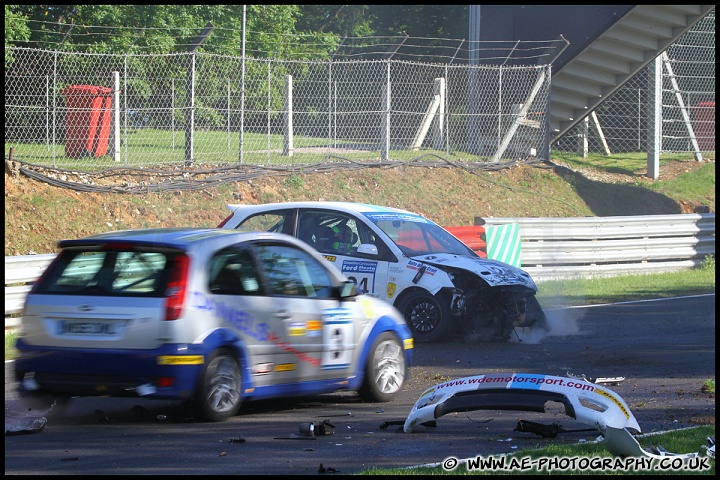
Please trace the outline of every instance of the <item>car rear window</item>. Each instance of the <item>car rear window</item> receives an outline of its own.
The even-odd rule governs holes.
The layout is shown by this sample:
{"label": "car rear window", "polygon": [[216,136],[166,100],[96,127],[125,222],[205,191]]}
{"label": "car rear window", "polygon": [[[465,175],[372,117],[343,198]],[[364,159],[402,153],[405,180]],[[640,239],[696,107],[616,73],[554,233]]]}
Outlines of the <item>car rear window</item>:
{"label": "car rear window", "polygon": [[49,294],[84,295],[143,296],[163,296],[168,267],[172,260],[173,253],[165,252],[126,250],[95,250],[89,251],[68,249],[61,252],[58,259],[48,267],[49,271],[41,278],[40,283],[34,289],[34,293]]}

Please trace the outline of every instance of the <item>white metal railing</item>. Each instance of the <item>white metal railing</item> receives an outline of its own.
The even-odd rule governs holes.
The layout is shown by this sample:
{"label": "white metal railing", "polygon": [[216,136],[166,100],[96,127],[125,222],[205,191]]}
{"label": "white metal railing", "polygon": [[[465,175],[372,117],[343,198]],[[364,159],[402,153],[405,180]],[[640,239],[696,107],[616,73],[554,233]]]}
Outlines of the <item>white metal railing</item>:
{"label": "white metal railing", "polygon": [[55,258],[55,254],[16,256],[5,256],[5,329],[17,327],[18,319],[10,316],[12,315],[19,314],[22,310],[24,299],[31,287],[30,283],[34,282],[42,273],[49,263]]}
{"label": "white metal railing", "polygon": [[[702,264],[707,255],[715,255],[715,214],[684,214],[676,215],[558,218],[482,218],[486,226],[519,223],[522,254],[522,266],[536,281],[580,277],[609,276],[627,274],[668,272],[694,268]],[[5,257],[5,328],[15,328],[18,319],[10,316],[21,312],[24,299],[30,288],[29,283],[35,281],[55,256],[54,254]]]}
{"label": "white metal railing", "polygon": [[483,223],[487,226],[518,223],[522,250],[522,267],[537,281],[578,277],[607,276],[642,273],[657,273],[689,269],[701,265],[707,255],[715,255],[715,214],[682,214],[670,215],[558,218],[494,218],[476,219],[476,224]]}

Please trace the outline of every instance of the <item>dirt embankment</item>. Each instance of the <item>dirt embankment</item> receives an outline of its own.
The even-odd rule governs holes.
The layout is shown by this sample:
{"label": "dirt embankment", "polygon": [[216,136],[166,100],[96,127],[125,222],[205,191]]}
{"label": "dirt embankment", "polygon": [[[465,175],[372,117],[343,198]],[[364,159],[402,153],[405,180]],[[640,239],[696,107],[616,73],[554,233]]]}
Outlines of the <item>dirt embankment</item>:
{"label": "dirt embankment", "polygon": [[[233,203],[263,203],[299,200],[346,200],[399,207],[420,213],[446,226],[472,225],[476,217],[522,217],[537,216],[556,217],[691,213],[699,206],[695,202],[673,199],[636,185],[651,182],[644,171],[616,173],[588,168],[580,170],[557,164],[520,165],[493,171],[472,171],[455,166],[433,167],[402,166],[393,168],[371,168],[329,171],[325,173],[279,174],[275,171],[248,180],[236,181],[228,174],[228,180],[207,188],[137,193],[98,193],[87,187],[108,185],[123,186],[161,183],[172,175],[185,182],[195,177],[172,169],[162,174],[133,172],[96,174],[92,176],[62,172],[53,174],[60,180],[80,182],[85,191],[36,180],[22,174],[19,163],[6,161],[5,178],[5,256],[54,252],[57,240],[122,229],[182,226],[216,227],[227,215],[226,205]],[[667,181],[701,167],[704,163],[678,161],[662,167],[659,181]]]}

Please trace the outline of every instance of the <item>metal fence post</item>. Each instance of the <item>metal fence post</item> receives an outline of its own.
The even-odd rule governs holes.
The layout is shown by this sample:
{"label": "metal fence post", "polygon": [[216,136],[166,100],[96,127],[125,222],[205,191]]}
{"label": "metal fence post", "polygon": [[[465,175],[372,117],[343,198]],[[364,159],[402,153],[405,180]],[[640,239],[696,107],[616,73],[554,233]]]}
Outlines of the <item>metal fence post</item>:
{"label": "metal fence post", "polygon": [[49,75],[45,75],[45,135],[46,147],[49,152],[50,150],[50,98]]}
{"label": "metal fence post", "polygon": [[283,149],[283,156],[287,156],[292,157],[294,148],[293,135],[293,84],[291,75],[285,75],[285,99],[284,103],[285,117],[285,127]]}
{"label": "metal fence post", "polygon": [[381,132],[380,147],[381,153],[381,160],[385,161],[389,160],[390,136],[390,130],[391,92],[390,67],[390,62],[388,59],[387,64],[387,75],[385,84],[382,91],[382,103]]}
{"label": "metal fence post", "polygon": [[201,33],[194,39],[188,49],[190,54],[189,61],[186,97],[186,122],[185,165],[189,166],[193,163],[194,149],[194,124],[195,102],[195,80],[196,54],[197,50],[204,42],[214,28],[213,22],[208,22]]}
{"label": "metal fence post", "polygon": [[113,71],[114,111],[114,162],[120,162],[120,86],[119,71]]}
{"label": "metal fence post", "polygon": [[188,55],[188,63],[186,87],[185,118],[185,165],[191,165],[193,161],[194,141],[194,109],[195,87],[195,53],[193,52]]}
{"label": "metal fence post", "polygon": [[578,154],[582,156],[582,158],[587,158],[588,154],[588,145],[589,123],[589,118],[587,115],[583,120],[581,126],[580,132],[578,136]]}
{"label": "metal fence post", "polygon": [[53,105],[53,112],[52,141],[53,145],[52,156],[52,166],[55,167],[56,165],[56,155],[57,135],[56,129],[57,125],[57,78],[58,52],[55,52],[53,56],[53,99],[52,103]]}
{"label": "metal fence post", "polygon": [[434,81],[434,94],[439,102],[434,132],[434,148],[438,150],[443,150],[445,133],[445,121],[446,89],[446,78],[436,78]]}
{"label": "metal fence post", "polygon": [[239,147],[239,163],[244,163],[244,120],[245,98],[245,71],[246,41],[246,5],[243,5],[242,10],[242,40],[241,63],[241,88],[240,111],[240,124],[239,128],[240,132]]}
{"label": "metal fence post", "polygon": [[648,88],[649,100],[647,104],[648,111],[647,115],[649,126],[647,130],[647,142],[648,146],[647,157],[647,176],[653,179],[657,179],[659,175],[659,159],[661,147],[662,131],[662,64],[661,57],[657,56],[653,64],[654,68],[653,74],[648,76]]}

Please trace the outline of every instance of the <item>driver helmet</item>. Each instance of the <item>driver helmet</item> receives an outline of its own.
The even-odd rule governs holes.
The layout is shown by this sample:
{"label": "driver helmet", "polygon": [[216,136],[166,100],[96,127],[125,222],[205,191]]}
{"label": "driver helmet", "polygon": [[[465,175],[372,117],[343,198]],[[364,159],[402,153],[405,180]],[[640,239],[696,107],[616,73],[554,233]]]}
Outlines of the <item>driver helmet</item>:
{"label": "driver helmet", "polygon": [[346,251],[351,249],[353,245],[352,236],[353,236],[352,231],[348,225],[338,224],[330,228],[332,229],[333,234],[331,246],[333,250],[338,251]]}

